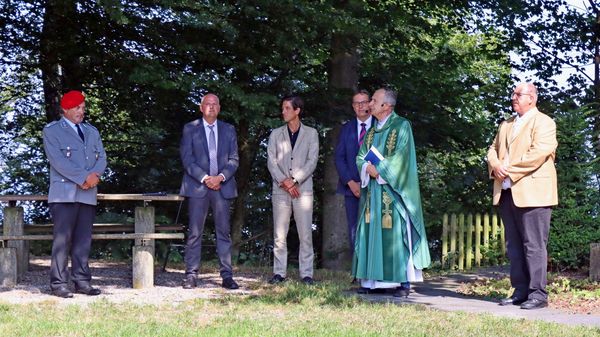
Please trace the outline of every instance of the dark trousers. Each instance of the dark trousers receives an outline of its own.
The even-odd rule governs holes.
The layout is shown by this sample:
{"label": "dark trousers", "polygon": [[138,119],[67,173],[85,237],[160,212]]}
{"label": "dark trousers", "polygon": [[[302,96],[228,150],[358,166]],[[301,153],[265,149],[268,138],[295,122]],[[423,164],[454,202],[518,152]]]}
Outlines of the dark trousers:
{"label": "dark trousers", "polygon": [[220,191],[209,190],[205,197],[201,198],[196,198],[192,197],[188,198],[189,212],[189,226],[187,242],[185,253],[186,275],[197,275],[200,268],[201,256],[202,237],[205,223],[209,208],[212,209],[215,226],[217,251],[220,265],[220,274],[222,278],[232,277],[231,254],[230,221],[230,200],[223,198]]}
{"label": "dark trousers", "polygon": [[353,196],[345,196],[345,205],[347,221],[348,230],[351,253],[353,254],[355,245],[357,224],[358,214],[358,208],[360,199]]}
{"label": "dark trousers", "polygon": [[515,206],[510,189],[502,191],[500,202],[500,214],[505,227],[505,233],[507,253],[510,263],[510,275],[511,285],[515,290],[513,296],[521,299],[525,298],[547,300],[546,286],[547,282],[547,247],[552,207],[530,207],[522,208]]}
{"label": "dark trousers", "polygon": [[50,203],[49,206],[52,219],[54,225],[50,276],[51,286],[53,290],[68,284],[68,257],[71,256],[71,280],[79,286],[84,286],[90,283],[91,277],[88,261],[91,244],[92,227],[95,216],[95,206],[81,203]]}

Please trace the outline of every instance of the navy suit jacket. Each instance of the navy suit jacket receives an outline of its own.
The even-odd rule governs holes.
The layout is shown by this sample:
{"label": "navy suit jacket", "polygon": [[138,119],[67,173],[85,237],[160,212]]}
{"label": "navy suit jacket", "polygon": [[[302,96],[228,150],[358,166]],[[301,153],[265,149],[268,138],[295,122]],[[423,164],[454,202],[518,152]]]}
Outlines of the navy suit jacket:
{"label": "navy suit jacket", "polygon": [[[200,198],[205,196],[209,190],[205,183],[200,182],[202,178],[209,173],[209,153],[205,130],[202,118],[186,123],[183,129],[183,134],[180,146],[180,155],[183,163],[184,171],[183,179],[180,191],[180,195],[188,197],[195,197]],[[220,191],[222,196],[228,200],[237,196],[237,190],[236,181],[234,175],[237,170],[239,163],[236,129],[232,126],[233,125],[217,120],[218,138],[217,151],[218,173],[225,175],[225,180],[221,185]]]}
{"label": "navy suit jacket", "polygon": [[339,178],[338,182],[337,191],[339,193],[348,196],[354,196],[347,184],[350,180],[352,180],[360,182],[360,177],[356,162],[356,157],[359,150],[357,128],[358,126],[356,117],[342,125],[335,151],[335,163]]}

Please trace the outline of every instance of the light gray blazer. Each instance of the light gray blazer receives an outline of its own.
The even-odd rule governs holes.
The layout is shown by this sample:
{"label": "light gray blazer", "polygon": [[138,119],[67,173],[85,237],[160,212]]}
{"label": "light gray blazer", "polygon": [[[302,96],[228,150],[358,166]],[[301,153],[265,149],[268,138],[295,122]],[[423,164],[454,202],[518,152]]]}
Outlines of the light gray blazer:
{"label": "light gray blazer", "polygon": [[273,185],[273,194],[285,194],[287,192],[279,187],[280,183],[287,178],[292,177],[298,181],[300,194],[313,194],[313,185],[312,176],[318,162],[319,150],[319,143],[318,134],[316,130],[301,123],[297,140],[292,151],[292,147],[287,128],[287,124],[273,130],[268,141],[268,168],[272,177]]}
{"label": "light gray blazer", "polygon": [[84,135],[85,143],[81,139],[71,126],[67,122],[63,116],[60,120],[49,123],[43,128],[43,140],[45,152],[50,164],[50,186],[48,197],[48,203],[77,202],[93,205],[97,204],[97,187],[84,190],[77,186],[84,183],[88,175],[93,172],[102,175],[107,166],[106,154],[98,130],[90,124],[84,122],[79,125]]}

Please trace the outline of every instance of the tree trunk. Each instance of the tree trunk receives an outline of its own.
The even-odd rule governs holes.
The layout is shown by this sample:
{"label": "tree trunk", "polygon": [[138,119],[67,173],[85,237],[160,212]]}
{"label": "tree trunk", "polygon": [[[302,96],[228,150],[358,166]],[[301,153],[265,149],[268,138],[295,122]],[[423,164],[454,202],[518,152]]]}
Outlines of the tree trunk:
{"label": "tree trunk", "polygon": [[50,121],[57,119],[62,112],[59,105],[60,98],[65,88],[65,77],[76,63],[78,48],[77,38],[79,29],[77,22],[77,18],[76,3],[71,0],[46,0],[45,7],[42,32],[40,38],[40,67],[42,74],[42,79],[44,94],[44,106],[46,113],[47,120]]}
{"label": "tree trunk", "polygon": [[350,108],[352,93],[357,88],[358,80],[358,70],[359,56],[356,48],[357,40],[352,36],[335,34],[332,38],[331,51],[331,65],[329,82],[330,92],[330,120],[335,126],[332,131],[327,135],[327,139],[323,148],[325,160],[323,208],[322,259],[323,267],[333,269],[349,269],[351,258],[343,195],[336,194],[336,189],[338,178],[334,157],[334,149],[337,142],[341,120],[349,119],[353,114]]}
{"label": "tree trunk", "polygon": [[247,120],[241,120],[238,129],[238,140],[239,166],[236,175],[238,195],[233,204],[233,213],[231,223],[232,253],[232,259],[234,263],[237,263],[240,251],[240,244],[242,240],[242,231],[244,226],[247,213],[247,197],[252,187],[249,183],[251,176],[252,165],[255,159],[260,140],[264,137],[261,136],[252,136],[250,133],[250,128]]}

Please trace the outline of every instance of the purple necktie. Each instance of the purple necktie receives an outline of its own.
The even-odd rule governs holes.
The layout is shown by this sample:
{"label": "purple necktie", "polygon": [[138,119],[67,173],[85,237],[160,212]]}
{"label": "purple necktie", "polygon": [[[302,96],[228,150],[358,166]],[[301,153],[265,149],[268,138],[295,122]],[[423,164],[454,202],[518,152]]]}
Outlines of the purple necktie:
{"label": "purple necktie", "polygon": [[364,140],[364,137],[366,133],[366,123],[361,123],[361,130],[359,136],[359,142],[358,140],[359,146],[361,146]]}

